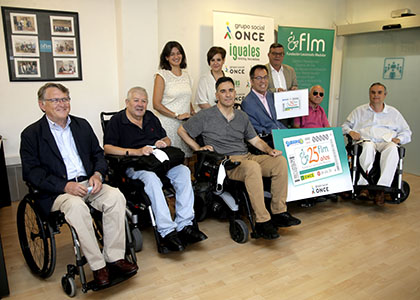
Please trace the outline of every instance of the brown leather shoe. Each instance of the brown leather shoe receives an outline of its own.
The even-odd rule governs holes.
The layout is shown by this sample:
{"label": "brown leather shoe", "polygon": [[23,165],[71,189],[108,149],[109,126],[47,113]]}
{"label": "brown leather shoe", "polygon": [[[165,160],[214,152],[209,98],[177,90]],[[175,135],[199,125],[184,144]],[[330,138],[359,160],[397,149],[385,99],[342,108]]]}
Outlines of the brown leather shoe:
{"label": "brown leather shoe", "polygon": [[111,272],[116,275],[129,275],[137,272],[138,268],[137,264],[128,262],[128,261],[124,259],[121,259],[117,261],[112,263],[108,263],[108,266]]}
{"label": "brown leather shoe", "polygon": [[110,284],[109,277],[109,272],[107,267],[106,266],[102,268],[94,271],[93,272],[94,281],[98,287],[103,287],[109,284]]}
{"label": "brown leather shoe", "polygon": [[384,191],[377,191],[375,197],[375,199],[374,200],[376,205],[380,206],[384,206],[385,200]]}
{"label": "brown leather shoe", "polygon": [[370,192],[366,189],[362,189],[364,190],[361,190],[359,195],[358,198],[364,200],[368,200],[370,196],[369,193]]}

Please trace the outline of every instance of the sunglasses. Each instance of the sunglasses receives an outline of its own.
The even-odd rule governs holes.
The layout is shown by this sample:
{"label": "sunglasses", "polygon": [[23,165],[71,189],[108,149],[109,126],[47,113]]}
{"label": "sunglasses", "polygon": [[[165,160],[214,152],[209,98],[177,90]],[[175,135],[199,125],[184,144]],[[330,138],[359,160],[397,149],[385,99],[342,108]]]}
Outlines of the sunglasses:
{"label": "sunglasses", "polygon": [[324,96],[324,94],[325,93],[321,92],[314,91],[313,94],[313,96],[317,96],[319,93],[320,97],[322,97]]}

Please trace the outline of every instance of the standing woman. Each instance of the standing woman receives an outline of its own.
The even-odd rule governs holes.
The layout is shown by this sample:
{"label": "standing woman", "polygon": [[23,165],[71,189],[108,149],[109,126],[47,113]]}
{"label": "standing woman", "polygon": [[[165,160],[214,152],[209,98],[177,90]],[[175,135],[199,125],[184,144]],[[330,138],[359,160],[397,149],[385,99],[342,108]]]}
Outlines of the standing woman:
{"label": "standing woman", "polygon": [[185,154],[186,160],[192,156],[192,152],[190,148],[177,134],[177,130],[181,123],[181,120],[188,118],[194,113],[191,102],[192,90],[192,80],[185,69],[187,65],[185,53],[181,45],[175,41],[170,41],[164,47],[160,56],[160,68],[155,76],[153,96],[153,108],[160,114],[159,117],[163,127],[166,131],[168,136],[171,140],[173,146],[180,148]]}
{"label": "standing woman", "polygon": [[201,109],[205,109],[210,107],[216,104],[216,100],[215,93],[216,93],[215,84],[218,79],[225,76],[222,68],[225,61],[226,53],[225,49],[221,47],[211,47],[207,54],[207,60],[210,70],[200,78],[199,83],[197,89],[196,102]]}

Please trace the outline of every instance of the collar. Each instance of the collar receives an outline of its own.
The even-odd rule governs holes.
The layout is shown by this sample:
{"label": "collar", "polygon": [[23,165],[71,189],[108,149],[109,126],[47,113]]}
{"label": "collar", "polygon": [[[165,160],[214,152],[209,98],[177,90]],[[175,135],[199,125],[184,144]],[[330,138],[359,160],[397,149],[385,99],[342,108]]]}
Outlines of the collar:
{"label": "collar", "polygon": [[265,98],[266,98],[267,95],[267,91],[263,94],[260,93],[255,90],[256,89],[251,88],[251,89],[260,99]]}
{"label": "collar", "polygon": [[382,111],[381,112],[377,112],[374,110],[373,109],[370,105],[370,103],[368,103],[368,110],[369,110],[375,113],[387,113],[389,112],[389,108],[384,102],[384,107]]}
{"label": "collar", "polygon": [[281,66],[280,70],[278,71],[270,64],[269,64],[272,71],[273,73],[273,71],[278,73],[279,72],[283,72],[283,63]]}
{"label": "collar", "polygon": [[[137,126],[128,119],[126,109],[127,111],[126,107],[122,112],[122,123],[125,124],[132,124],[136,126]],[[143,116],[143,127],[149,119],[148,114],[148,110],[146,110],[144,115]]]}
{"label": "collar", "polygon": [[48,124],[51,130],[57,130],[62,129],[64,130],[65,129],[70,125],[71,121],[70,117],[68,115],[67,119],[66,126],[63,128],[61,126],[49,119],[47,115],[45,114]]}

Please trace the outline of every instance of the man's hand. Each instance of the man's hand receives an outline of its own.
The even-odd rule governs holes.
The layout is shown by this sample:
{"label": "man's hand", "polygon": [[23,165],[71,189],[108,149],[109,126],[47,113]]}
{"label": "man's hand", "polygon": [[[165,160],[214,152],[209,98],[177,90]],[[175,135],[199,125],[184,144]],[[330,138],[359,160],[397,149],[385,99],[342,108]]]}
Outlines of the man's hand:
{"label": "man's hand", "polygon": [[298,90],[298,87],[297,86],[293,86],[293,88],[292,86],[290,90]]}
{"label": "man's hand", "polygon": [[287,90],[281,88],[277,88],[276,91],[277,92],[282,92]]}
{"label": "man's hand", "polygon": [[158,148],[166,148],[167,146],[167,145],[164,141],[160,140],[158,140],[157,142],[156,140],[155,146]]}
{"label": "man's hand", "polygon": [[83,197],[87,195],[88,189],[83,185],[77,182],[68,182],[65,187],[64,190],[64,192],[75,196]]}
{"label": "man's hand", "polygon": [[400,144],[401,143],[400,139],[396,138],[392,138],[392,142],[394,142],[396,144]]}
{"label": "man's hand", "polygon": [[361,136],[358,132],[352,131],[350,131],[349,134],[352,138],[352,139],[356,141],[359,140],[360,140]]}
{"label": "man's hand", "polygon": [[92,187],[91,194],[95,194],[101,190],[102,186],[102,181],[99,175],[98,175],[96,171],[93,176],[89,179],[89,186],[91,186]]}
{"label": "man's hand", "polygon": [[282,151],[275,149],[273,149],[267,153],[269,155],[273,157],[281,156],[282,155]]}
{"label": "man's hand", "polygon": [[199,148],[198,151],[208,150],[209,151],[214,151],[214,148],[210,145],[206,145],[204,146]]}
{"label": "man's hand", "polygon": [[145,146],[139,149],[137,149],[137,151],[136,155],[141,156],[148,156],[153,153],[153,148],[149,146]]}

